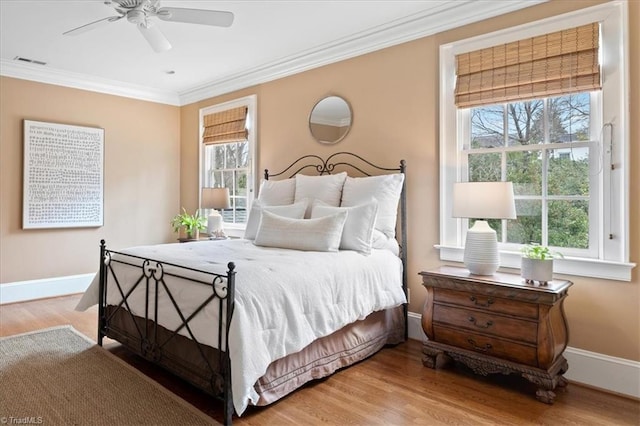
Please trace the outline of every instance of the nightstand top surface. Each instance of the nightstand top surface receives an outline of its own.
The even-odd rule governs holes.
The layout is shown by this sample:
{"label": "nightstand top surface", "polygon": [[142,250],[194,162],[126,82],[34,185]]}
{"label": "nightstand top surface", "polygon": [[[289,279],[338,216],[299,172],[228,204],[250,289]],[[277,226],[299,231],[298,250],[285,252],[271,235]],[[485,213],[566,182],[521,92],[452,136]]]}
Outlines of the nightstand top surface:
{"label": "nightstand top surface", "polygon": [[526,290],[553,293],[557,293],[565,290],[573,284],[570,280],[556,280],[550,281],[547,285],[533,284],[528,284],[520,275],[511,273],[497,272],[490,276],[472,275],[466,268],[451,266],[441,266],[441,267],[427,271],[420,272],[419,274],[425,276],[440,276],[450,278],[455,278],[477,283],[483,283]]}

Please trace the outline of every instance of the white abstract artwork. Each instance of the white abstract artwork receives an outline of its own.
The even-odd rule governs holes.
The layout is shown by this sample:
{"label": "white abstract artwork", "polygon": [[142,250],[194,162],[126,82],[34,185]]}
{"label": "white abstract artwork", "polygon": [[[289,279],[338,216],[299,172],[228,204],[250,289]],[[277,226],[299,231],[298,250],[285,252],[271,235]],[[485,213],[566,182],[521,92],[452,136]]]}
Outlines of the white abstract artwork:
{"label": "white abstract artwork", "polygon": [[104,162],[104,129],[24,120],[23,221],[23,229],[46,228],[95,227],[103,226]]}

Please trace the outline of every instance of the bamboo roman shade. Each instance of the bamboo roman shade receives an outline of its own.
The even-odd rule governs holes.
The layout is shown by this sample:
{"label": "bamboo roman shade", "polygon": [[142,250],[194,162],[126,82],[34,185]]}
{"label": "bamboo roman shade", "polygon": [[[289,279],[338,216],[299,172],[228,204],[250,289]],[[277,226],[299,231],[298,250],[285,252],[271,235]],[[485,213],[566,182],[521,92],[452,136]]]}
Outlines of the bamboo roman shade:
{"label": "bamboo roman shade", "polygon": [[599,37],[599,23],[593,23],[583,26],[457,55],[456,60],[457,81],[455,91],[455,103],[458,108],[466,108],[489,104],[504,103],[508,101],[538,98],[567,93],[596,90],[601,89],[600,76],[600,67],[598,61]]}
{"label": "bamboo roman shade", "polygon": [[224,143],[242,141],[246,140],[248,136],[248,132],[246,128],[247,107],[243,106],[207,115],[203,117],[204,126],[203,141],[204,144]]}

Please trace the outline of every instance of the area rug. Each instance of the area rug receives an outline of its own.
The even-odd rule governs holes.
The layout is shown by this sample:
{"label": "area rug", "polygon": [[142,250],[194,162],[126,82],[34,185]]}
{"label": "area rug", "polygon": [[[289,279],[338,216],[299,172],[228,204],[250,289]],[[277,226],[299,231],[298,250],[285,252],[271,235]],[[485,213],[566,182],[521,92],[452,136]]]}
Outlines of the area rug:
{"label": "area rug", "polygon": [[95,343],[68,325],[0,339],[0,423],[5,424],[94,425],[219,425],[214,420]]}

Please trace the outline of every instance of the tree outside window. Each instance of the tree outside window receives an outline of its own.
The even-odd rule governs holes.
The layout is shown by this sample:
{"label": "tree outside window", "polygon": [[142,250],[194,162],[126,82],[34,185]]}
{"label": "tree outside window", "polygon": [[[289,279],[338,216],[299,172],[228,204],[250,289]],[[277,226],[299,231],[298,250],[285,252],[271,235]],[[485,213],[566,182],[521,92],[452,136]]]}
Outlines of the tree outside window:
{"label": "tree outside window", "polygon": [[497,230],[499,242],[521,244],[536,243],[563,248],[588,249],[590,245],[590,213],[589,209],[590,185],[590,162],[593,158],[590,131],[590,93],[584,92],[542,99],[473,108],[470,112],[470,138],[463,152],[466,157],[468,181],[511,181],[514,185],[518,218],[512,221],[493,220],[492,227]]}

